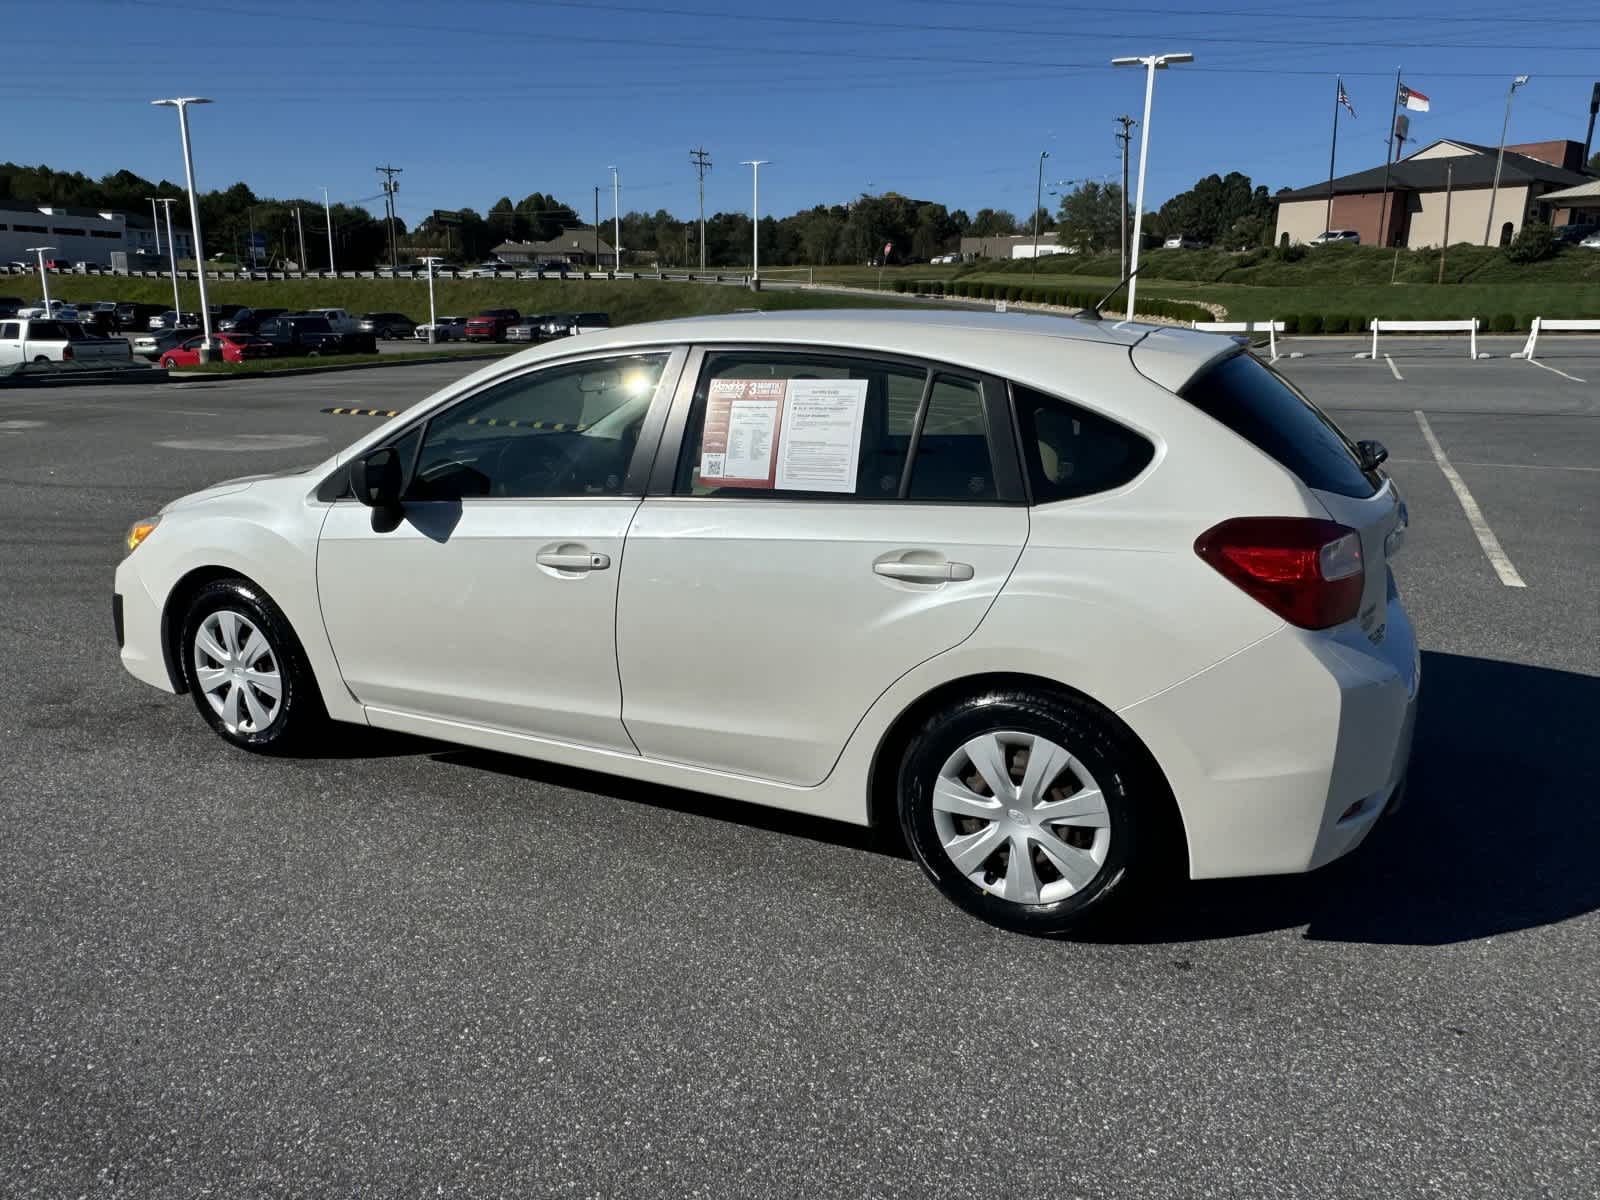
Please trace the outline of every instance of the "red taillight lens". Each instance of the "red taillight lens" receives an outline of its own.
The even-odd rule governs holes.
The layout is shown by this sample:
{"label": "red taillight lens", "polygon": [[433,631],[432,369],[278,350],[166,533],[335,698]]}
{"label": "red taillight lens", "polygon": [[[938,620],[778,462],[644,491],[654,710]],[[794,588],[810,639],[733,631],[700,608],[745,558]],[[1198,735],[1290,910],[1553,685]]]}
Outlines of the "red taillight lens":
{"label": "red taillight lens", "polygon": [[1364,584],[1361,538],[1357,532],[1333,521],[1307,518],[1253,517],[1227,520],[1206,531],[1195,542],[1196,553],[1217,571],[1284,620],[1306,629],[1323,629],[1346,622],[1358,615]]}
{"label": "red taillight lens", "polygon": [[74,353],[70,345],[63,347],[62,356],[62,361],[67,362],[73,361]]}

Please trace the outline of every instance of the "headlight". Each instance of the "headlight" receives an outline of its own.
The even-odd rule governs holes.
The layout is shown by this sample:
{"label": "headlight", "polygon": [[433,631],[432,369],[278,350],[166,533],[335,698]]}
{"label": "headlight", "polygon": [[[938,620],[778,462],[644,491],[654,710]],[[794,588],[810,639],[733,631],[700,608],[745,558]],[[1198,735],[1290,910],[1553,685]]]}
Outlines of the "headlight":
{"label": "headlight", "polygon": [[142,543],[154,530],[159,523],[160,517],[149,517],[138,520],[131,525],[126,535],[126,549],[130,554],[139,547]]}

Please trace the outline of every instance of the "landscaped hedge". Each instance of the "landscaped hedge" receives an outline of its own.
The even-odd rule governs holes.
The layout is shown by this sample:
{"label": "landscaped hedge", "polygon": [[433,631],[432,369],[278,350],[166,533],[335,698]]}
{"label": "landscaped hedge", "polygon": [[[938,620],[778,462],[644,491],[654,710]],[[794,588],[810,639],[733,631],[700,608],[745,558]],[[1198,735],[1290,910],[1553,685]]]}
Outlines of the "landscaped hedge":
{"label": "landscaped hedge", "polygon": [[[1097,304],[1105,294],[1097,288],[1078,288],[1048,287],[966,280],[914,280],[896,279],[893,284],[895,292],[935,296],[949,296],[981,300],[1045,304],[1083,309]],[[1213,319],[1213,312],[1201,305],[1188,302],[1143,297],[1139,303],[1139,316],[1153,316],[1182,321],[1203,321]],[[1121,293],[1107,302],[1109,311],[1117,313]]]}

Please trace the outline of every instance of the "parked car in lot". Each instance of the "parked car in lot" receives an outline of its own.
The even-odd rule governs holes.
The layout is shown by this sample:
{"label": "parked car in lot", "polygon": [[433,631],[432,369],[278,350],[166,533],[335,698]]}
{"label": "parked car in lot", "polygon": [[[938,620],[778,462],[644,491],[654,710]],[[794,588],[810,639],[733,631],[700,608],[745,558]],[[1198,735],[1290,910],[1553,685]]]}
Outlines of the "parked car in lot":
{"label": "parked car in lot", "polygon": [[278,354],[314,356],[348,354],[371,354],[377,352],[376,342],[371,334],[342,332],[334,330],[326,319],[319,315],[290,313],[260,323],[255,335],[272,344]]}
{"label": "parked car in lot", "polygon": [[[467,318],[462,316],[445,316],[437,318],[432,327],[435,331],[434,342],[460,341],[464,339]],[[428,340],[430,324],[424,323],[416,326],[414,332],[416,338],[424,341]]]}
{"label": "parked car in lot", "polygon": [[232,315],[217,322],[215,327],[219,332],[254,333],[261,322],[289,312],[286,308],[269,307],[263,308],[247,308],[239,310]]}
{"label": "parked car in lot", "polygon": [[529,314],[522,316],[506,327],[505,337],[508,342],[520,342],[535,343],[541,340],[541,328],[544,321],[548,318],[549,314]]}
{"label": "parked car in lot", "polygon": [[363,332],[360,320],[343,308],[316,308],[304,310],[303,315],[315,316],[324,319],[332,330],[339,333],[354,334]]}
{"label": "parked car in lot", "polygon": [[173,349],[188,340],[203,333],[198,324],[180,326],[174,329],[159,330],[136,336],[131,343],[132,352],[151,361],[157,361],[163,352]]}
{"label": "parked car in lot", "polygon": [[202,328],[202,322],[199,314],[192,312],[178,312],[174,310],[164,310],[159,315],[149,318],[148,329],[157,332],[180,328]]}
{"label": "parked car in lot", "polygon": [[576,335],[582,332],[610,328],[609,314],[593,312],[589,313],[567,313],[549,314],[541,320],[539,341]]}
{"label": "parked car in lot", "polygon": [[1580,247],[1591,249],[1600,249],[1600,232],[1588,236],[1580,243]]}
{"label": "parked car in lot", "polygon": [[520,318],[520,312],[514,308],[493,308],[484,310],[467,320],[464,335],[465,339],[471,341],[502,341],[510,325]]}
{"label": "parked car in lot", "polygon": [[245,305],[230,303],[223,304],[212,304],[208,306],[214,328],[220,327],[220,323],[225,320],[230,320],[250,310]]}
{"label": "parked car in lot", "polygon": [[19,308],[16,315],[27,318],[49,318],[59,320],[78,321],[78,311],[75,305],[60,299],[52,299],[47,306],[43,299],[37,299],[31,303]]}
{"label": "parked car in lot", "polygon": [[[272,357],[276,351],[272,343],[254,334],[236,333],[222,333],[213,338],[224,362],[243,362]],[[204,337],[193,337],[159,354],[159,365],[168,369],[194,366],[200,363],[200,349],[204,341]]]}
{"label": "parked car in lot", "polygon": [[17,297],[0,297],[0,316],[16,316],[21,308],[24,307],[24,301]]}
{"label": "parked car in lot", "polygon": [[1358,231],[1345,229],[1335,230],[1329,229],[1306,242],[1308,246],[1321,246],[1338,243],[1343,244],[1360,244],[1360,236]]}
{"label": "parked car in lot", "polygon": [[14,317],[0,320],[0,368],[26,364],[53,364],[63,366],[94,366],[124,364],[131,362],[131,351],[125,339],[118,338],[108,339],[91,336],[79,323],[59,319]]}
{"label": "parked car in lot", "polygon": [[1600,232],[1600,224],[1594,223],[1575,223],[1555,228],[1553,235],[1556,242],[1566,244],[1582,244],[1592,235]]}
{"label": "parked car in lot", "polygon": [[1187,235],[1168,236],[1163,243],[1163,249],[1204,249],[1207,243]]}
{"label": "parked car in lot", "polygon": [[140,330],[149,330],[149,319],[166,311],[162,305],[131,302],[123,302],[116,305],[114,317],[116,328],[123,331]]}
{"label": "parked car in lot", "polygon": [[405,314],[396,312],[374,312],[363,315],[359,320],[359,331],[372,334],[381,340],[389,340],[413,337],[416,327],[416,322]]}
{"label": "parked car in lot", "polygon": [[[1199,878],[1310,871],[1354,849],[1402,794],[1417,702],[1419,651],[1389,565],[1405,534],[1405,509],[1374,442],[1353,443],[1299,391],[1230,338],[1177,329],[976,312],[814,312],[647,323],[531,351],[456,382],[307,471],[235,481],[175,501],[130,528],[112,603],[122,664],[142,682],[191,697],[203,720],[233,747],[282,753],[315,746],[329,717],[862,824],[895,823],[932,883],[963,909],[1007,928],[1055,934],[1159,884],[1168,870]],[[765,903],[783,904],[788,881],[773,880]]]}

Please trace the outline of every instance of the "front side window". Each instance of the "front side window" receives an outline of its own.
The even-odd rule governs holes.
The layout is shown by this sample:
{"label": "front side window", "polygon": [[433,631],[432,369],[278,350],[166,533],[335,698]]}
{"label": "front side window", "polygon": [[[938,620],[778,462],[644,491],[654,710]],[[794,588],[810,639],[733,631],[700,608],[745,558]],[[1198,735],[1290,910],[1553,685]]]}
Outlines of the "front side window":
{"label": "front side window", "polygon": [[820,352],[727,351],[708,355],[698,381],[674,488],[678,495],[760,498],[772,497],[882,501],[899,499],[965,501],[995,498],[980,384],[974,379],[866,357]]}
{"label": "front side window", "polygon": [[610,496],[620,495],[640,430],[658,389],[669,355],[657,352],[538,369],[493,386],[429,420],[422,435],[406,498],[424,502],[468,499]]}
{"label": "front side window", "polygon": [[1148,440],[1111,420],[1053,396],[1016,385],[1013,389],[1024,461],[1036,505],[1085,496],[1119,487],[1135,478],[1153,460],[1154,448]]}

